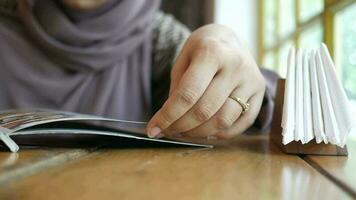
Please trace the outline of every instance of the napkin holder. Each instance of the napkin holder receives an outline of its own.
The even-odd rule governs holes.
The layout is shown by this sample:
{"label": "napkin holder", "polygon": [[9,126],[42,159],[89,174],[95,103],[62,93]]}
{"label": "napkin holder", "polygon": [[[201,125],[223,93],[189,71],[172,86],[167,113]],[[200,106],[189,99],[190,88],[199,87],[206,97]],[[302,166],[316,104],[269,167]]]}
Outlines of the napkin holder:
{"label": "napkin holder", "polygon": [[300,142],[293,141],[285,145],[282,142],[282,130],[281,123],[283,110],[285,79],[279,79],[277,84],[275,104],[271,129],[270,136],[271,141],[281,148],[283,152],[290,154],[297,154],[320,155],[343,156],[348,156],[347,147],[342,148],[336,145],[330,144],[321,143],[317,143],[313,140],[305,144],[303,144]]}

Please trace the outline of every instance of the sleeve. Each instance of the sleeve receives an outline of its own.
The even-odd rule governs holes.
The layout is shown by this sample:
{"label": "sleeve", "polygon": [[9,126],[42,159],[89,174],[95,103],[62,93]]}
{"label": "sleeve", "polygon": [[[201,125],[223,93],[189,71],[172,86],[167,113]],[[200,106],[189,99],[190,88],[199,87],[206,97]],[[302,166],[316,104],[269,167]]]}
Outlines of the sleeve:
{"label": "sleeve", "polygon": [[270,128],[273,116],[274,105],[276,94],[276,88],[279,77],[276,73],[270,70],[264,68],[260,68],[261,72],[265,79],[266,83],[266,88],[264,97],[260,112],[254,124],[251,128],[252,129],[256,130],[256,129],[260,132],[267,132]]}
{"label": "sleeve", "polygon": [[175,60],[182,48],[185,42],[191,34],[190,30],[184,25],[177,20],[172,16],[168,14],[162,12],[158,12],[155,17],[154,22],[152,51],[152,92],[153,112],[157,111],[168,97],[169,88],[170,82],[170,72]]}

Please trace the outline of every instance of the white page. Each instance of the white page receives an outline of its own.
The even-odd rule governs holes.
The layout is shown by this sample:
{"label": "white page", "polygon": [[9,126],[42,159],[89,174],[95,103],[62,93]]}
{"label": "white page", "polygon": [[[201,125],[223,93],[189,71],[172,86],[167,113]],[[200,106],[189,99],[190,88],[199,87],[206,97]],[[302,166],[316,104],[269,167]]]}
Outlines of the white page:
{"label": "white page", "polygon": [[285,84],[284,100],[283,107],[282,120],[281,125],[283,129],[282,133],[283,137],[283,144],[287,144],[294,140],[295,122],[295,68],[295,50],[294,48],[290,48],[288,56],[287,70],[287,74]]}
{"label": "white page", "polygon": [[2,142],[9,148],[11,152],[17,152],[19,150],[19,146],[10,138],[7,132],[8,132],[8,130],[3,128],[3,127],[0,126],[0,141],[4,141]]}
{"label": "white page", "polygon": [[350,106],[345,92],[340,81],[337,77],[334,65],[327,48],[323,43],[320,48],[320,52],[323,64],[325,70],[326,80],[328,84],[328,87],[330,94],[332,104],[335,115],[339,130],[340,144],[338,145],[342,146],[345,144],[347,137],[351,130],[352,126],[352,120],[350,111]]}
{"label": "white page", "polygon": [[322,110],[324,122],[325,132],[328,141],[333,144],[340,144],[340,140],[339,135],[340,135],[339,130],[336,119],[331,100],[330,95],[329,88],[327,84],[324,67],[323,68],[320,52],[318,51],[317,50],[316,55],[317,72],[319,84],[319,88],[321,100]]}
{"label": "white page", "polygon": [[316,68],[316,51],[312,50],[310,57],[310,70],[311,90],[312,110],[313,131],[317,143],[323,142],[324,140],[324,143],[328,143],[328,142],[325,135],[322,115],[320,98],[319,89],[319,85]]}
{"label": "white page", "polygon": [[312,121],[311,102],[311,92],[310,85],[309,66],[309,52],[305,51],[304,50],[303,59],[303,93],[304,91],[303,97],[304,103],[303,101],[304,111],[304,134],[303,143],[307,143],[313,139],[314,139],[314,135],[312,127]]}
{"label": "white page", "polygon": [[295,136],[295,141],[303,141],[304,135],[304,118],[303,120],[304,115],[303,108],[304,108],[303,103],[303,73],[302,69],[303,65],[303,59],[302,61],[303,55],[303,51],[302,49],[298,49],[296,55],[296,93],[295,97],[296,107],[295,106],[296,114],[296,128],[294,136]]}

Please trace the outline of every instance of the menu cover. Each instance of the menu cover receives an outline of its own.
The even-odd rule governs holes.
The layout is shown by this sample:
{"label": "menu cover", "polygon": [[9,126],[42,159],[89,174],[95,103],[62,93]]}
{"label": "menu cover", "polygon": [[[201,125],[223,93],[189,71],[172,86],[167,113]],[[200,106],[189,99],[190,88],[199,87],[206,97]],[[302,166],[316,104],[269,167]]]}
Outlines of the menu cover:
{"label": "menu cover", "polygon": [[19,148],[18,144],[12,140],[11,136],[27,135],[70,134],[77,134],[100,135],[113,136],[166,143],[202,147],[212,147],[212,145],[194,143],[190,142],[186,142],[164,138],[157,139],[155,138],[150,138],[146,136],[145,131],[146,122],[131,121],[107,118],[93,115],[89,115],[70,112],[57,111],[44,109],[35,109],[33,110],[16,110],[0,111],[0,138],[9,149],[13,152],[17,152]]}

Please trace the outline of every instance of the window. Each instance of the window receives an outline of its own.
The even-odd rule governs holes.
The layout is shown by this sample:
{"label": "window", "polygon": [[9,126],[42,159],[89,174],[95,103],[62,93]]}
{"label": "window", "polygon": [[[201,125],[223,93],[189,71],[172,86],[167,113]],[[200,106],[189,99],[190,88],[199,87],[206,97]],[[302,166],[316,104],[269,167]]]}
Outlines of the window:
{"label": "window", "polygon": [[334,35],[334,56],[336,64],[338,68],[339,76],[341,77],[342,83],[344,87],[349,98],[352,99],[353,108],[356,108],[356,2],[354,4],[339,12],[335,16],[334,20],[335,30]]}
{"label": "window", "polygon": [[277,72],[284,78],[286,74],[286,66],[288,49],[293,45],[297,47],[312,47],[322,42],[326,43],[335,62],[338,74],[341,80],[343,85],[356,113],[356,0],[259,0],[259,31],[258,42],[259,46],[258,59],[259,64]]}

